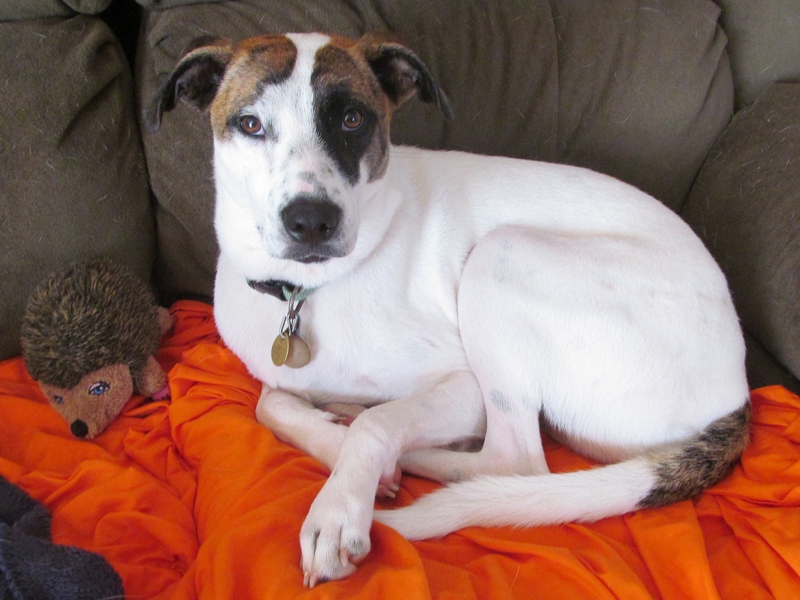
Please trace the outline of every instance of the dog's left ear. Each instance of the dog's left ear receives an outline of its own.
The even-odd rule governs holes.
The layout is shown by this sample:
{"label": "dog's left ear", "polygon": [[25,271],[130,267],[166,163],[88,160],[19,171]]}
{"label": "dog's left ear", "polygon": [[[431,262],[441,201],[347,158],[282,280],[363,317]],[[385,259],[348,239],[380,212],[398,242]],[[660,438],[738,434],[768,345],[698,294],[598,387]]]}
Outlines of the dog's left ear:
{"label": "dog's left ear", "polygon": [[149,131],[154,132],[160,128],[163,113],[174,109],[180,99],[201,110],[207,109],[216,95],[226,69],[233,55],[232,43],[228,40],[214,39],[204,39],[199,46],[185,54],[168,77],[160,85],[149,106],[144,112],[144,121]]}
{"label": "dog's left ear", "polygon": [[377,34],[366,34],[358,42],[367,61],[378,80],[384,92],[395,106],[399,106],[415,94],[424,102],[434,102],[448,121],[453,119],[453,111],[449,100],[440,88],[425,65],[417,55],[393,36]]}

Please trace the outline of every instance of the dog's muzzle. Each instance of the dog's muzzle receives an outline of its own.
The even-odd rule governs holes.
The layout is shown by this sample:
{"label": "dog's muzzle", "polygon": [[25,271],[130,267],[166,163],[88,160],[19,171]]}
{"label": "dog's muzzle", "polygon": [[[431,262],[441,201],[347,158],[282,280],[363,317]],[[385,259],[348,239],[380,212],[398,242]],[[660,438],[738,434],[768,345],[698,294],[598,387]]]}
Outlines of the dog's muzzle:
{"label": "dog's muzzle", "polygon": [[284,257],[304,263],[322,262],[330,258],[343,255],[336,244],[337,234],[342,217],[342,209],[326,197],[312,196],[298,196],[286,205],[280,212],[280,218],[292,244]]}

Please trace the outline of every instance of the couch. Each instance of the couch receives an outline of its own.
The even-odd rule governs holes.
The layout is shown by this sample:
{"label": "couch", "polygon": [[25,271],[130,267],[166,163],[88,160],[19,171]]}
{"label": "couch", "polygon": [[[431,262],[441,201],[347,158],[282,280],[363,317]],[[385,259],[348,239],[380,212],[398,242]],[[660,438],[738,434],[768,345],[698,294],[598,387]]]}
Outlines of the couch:
{"label": "couch", "polygon": [[[445,0],[425,4],[416,0],[245,0],[230,2],[187,0],[7,0],[0,5],[0,80],[5,99],[0,106],[0,218],[2,285],[0,292],[0,360],[19,356],[19,322],[28,294],[45,275],[70,261],[103,255],[127,265],[152,285],[161,303],[195,315],[186,319],[211,327],[207,311],[192,301],[211,302],[217,246],[214,238],[210,130],[206,116],[184,105],[166,117],[159,133],[145,134],[141,114],[159,82],[195,38],[203,36],[243,37],[261,32],[323,30],[356,37],[368,30],[394,30],[421,56],[451,100],[456,117],[449,122],[423,103],[410,102],[396,114],[392,131],[393,142],[582,165],[617,177],[644,189],[682,216],[701,237],[726,273],[746,336],[748,377],[752,389],[773,385],[800,393],[800,4],[793,0],[537,0]],[[198,339],[214,340],[205,328]]]}
{"label": "couch", "polygon": [[800,6],[790,0],[650,1],[620,0],[587,5],[579,0],[438,2],[422,9],[413,1],[245,0],[240,2],[202,3],[179,0],[142,0],[143,8],[121,0],[35,0],[5,2],[0,12],[1,79],[5,97],[0,116],[2,270],[5,282],[0,297],[0,358],[19,354],[18,323],[27,294],[44,275],[68,261],[102,253],[123,261],[152,282],[166,305],[181,297],[211,299],[216,251],[211,219],[213,200],[210,170],[210,135],[205,116],[185,107],[168,117],[159,135],[143,135],[138,115],[159,81],[195,37],[206,35],[241,37],[262,31],[325,30],[356,36],[366,30],[395,30],[423,57],[453,101],[456,118],[447,123],[421,103],[411,103],[395,118],[394,142],[575,164],[602,171],[637,185],[680,213],[704,240],[728,276],[748,341],[748,374],[753,387],[779,382],[800,390],[800,238],[798,132],[800,61]]}

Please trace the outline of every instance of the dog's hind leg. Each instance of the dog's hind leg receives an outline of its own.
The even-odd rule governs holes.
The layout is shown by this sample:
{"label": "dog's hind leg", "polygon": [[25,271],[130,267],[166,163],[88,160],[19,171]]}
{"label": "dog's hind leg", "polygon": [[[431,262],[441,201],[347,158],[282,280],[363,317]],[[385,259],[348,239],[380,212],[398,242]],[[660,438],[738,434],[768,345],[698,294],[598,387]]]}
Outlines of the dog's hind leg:
{"label": "dog's hind leg", "polygon": [[487,421],[486,438],[479,452],[454,452],[442,449],[423,449],[403,456],[399,463],[404,471],[444,482],[467,480],[479,475],[540,475],[548,472],[541,441],[539,416],[542,404],[542,386],[537,376],[541,362],[536,353],[542,342],[532,339],[531,324],[524,322],[531,308],[520,295],[530,283],[529,266],[521,261],[517,230],[500,229],[486,237],[473,249],[465,265],[459,287],[458,305],[459,327],[466,355],[481,390]]}
{"label": "dog's hind leg", "polygon": [[474,452],[455,451],[442,448],[423,449],[410,452],[401,457],[399,464],[403,472],[409,473],[445,483],[472,479],[478,475],[540,475],[549,472],[545,459],[540,436],[538,414],[535,403],[528,397],[515,400],[494,389],[485,403],[487,415],[487,432],[481,448]]}
{"label": "dog's hind leg", "polygon": [[[677,267],[659,260],[660,246],[643,239],[597,235],[558,235],[532,229],[501,227],[486,236],[471,252],[463,271],[458,298],[459,323],[465,354],[484,395],[487,411],[494,404],[507,405],[506,418],[514,425],[537,409],[566,443],[601,461],[622,461],[584,471],[526,476],[478,475],[471,480],[452,484],[396,511],[377,511],[373,517],[412,540],[440,536],[465,526],[535,526],[573,521],[589,521],[692,497],[717,481],[736,463],[747,441],[747,389],[743,374],[743,343],[723,282],[710,271],[709,277],[685,278],[682,263]],[[488,419],[487,438],[493,434],[494,422]]]}

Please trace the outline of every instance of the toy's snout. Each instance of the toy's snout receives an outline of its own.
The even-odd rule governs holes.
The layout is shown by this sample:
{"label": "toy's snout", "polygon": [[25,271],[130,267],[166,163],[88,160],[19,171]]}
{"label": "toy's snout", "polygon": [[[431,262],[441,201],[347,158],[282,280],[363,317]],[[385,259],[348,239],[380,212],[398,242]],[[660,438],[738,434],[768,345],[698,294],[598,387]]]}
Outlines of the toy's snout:
{"label": "toy's snout", "polygon": [[89,434],[89,429],[87,425],[83,420],[77,419],[71,423],[70,428],[72,434],[79,438],[84,438]]}
{"label": "toy's snout", "polygon": [[66,421],[72,434],[79,439],[91,439],[103,431],[119,414],[134,392],[134,387],[129,367],[124,363],[105,367],[91,372],[84,376],[77,385],[71,388],[60,388],[40,382],[40,387],[54,408]]}

